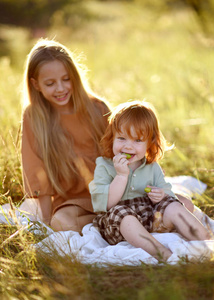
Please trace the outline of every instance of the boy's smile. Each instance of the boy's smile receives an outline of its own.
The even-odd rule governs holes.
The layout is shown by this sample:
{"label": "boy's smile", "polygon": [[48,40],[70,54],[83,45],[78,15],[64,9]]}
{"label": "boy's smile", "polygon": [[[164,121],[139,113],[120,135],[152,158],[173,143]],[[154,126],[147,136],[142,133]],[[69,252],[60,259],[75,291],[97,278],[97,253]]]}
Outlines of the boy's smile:
{"label": "boy's smile", "polygon": [[132,126],[131,129],[131,136],[130,136],[124,131],[122,126],[121,131],[122,132],[116,132],[113,142],[113,152],[115,156],[119,153],[124,154],[129,157],[125,157],[129,160],[129,166],[135,169],[141,164],[141,162],[145,155],[147,150],[147,141],[144,141],[142,136],[139,138],[136,134],[136,132]]}

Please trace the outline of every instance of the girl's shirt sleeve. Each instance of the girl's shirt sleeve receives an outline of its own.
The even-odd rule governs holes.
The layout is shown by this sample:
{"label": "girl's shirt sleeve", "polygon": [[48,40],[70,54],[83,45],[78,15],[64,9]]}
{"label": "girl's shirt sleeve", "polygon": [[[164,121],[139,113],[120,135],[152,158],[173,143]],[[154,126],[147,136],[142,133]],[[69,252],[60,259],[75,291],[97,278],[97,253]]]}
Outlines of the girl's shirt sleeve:
{"label": "girl's shirt sleeve", "polygon": [[54,195],[53,190],[49,181],[43,162],[39,156],[35,146],[35,139],[32,131],[30,127],[30,123],[26,114],[25,113],[23,117],[22,128],[22,140],[21,144],[22,164],[22,170],[24,189],[27,197],[36,197],[46,195]]}
{"label": "girl's shirt sleeve", "polygon": [[96,166],[94,174],[94,180],[89,183],[89,188],[91,195],[94,212],[101,212],[99,211],[106,212],[107,210],[107,206],[109,190],[110,183],[111,183],[116,174],[113,165],[109,159],[105,159],[102,157],[98,157],[96,160]]}
{"label": "girl's shirt sleeve", "polygon": [[108,124],[108,118],[110,114],[110,109],[105,102],[104,102],[100,100],[96,100],[95,102],[102,115],[105,126],[106,128]]}

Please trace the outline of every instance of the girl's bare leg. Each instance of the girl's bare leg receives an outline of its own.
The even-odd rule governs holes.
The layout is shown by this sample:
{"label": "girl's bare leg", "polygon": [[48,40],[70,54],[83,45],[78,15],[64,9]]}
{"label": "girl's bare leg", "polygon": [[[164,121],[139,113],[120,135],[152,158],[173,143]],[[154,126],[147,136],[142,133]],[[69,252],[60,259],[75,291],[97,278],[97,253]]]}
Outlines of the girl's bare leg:
{"label": "girl's bare leg", "polygon": [[131,215],[129,215],[124,217],[120,225],[120,231],[121,233],[125,239],[127,241],[132,245],[138,248],[141,248],[157,259],[160,260],[165,260],[165,261],[171,256],[172,252],[167,248],[160,243],[146,230],[138,220],[137,218]]}
{"label": "girl's bare leg", "polygon": [[81,232],[82,228],[87,224],[91,223],[93,220],[95,216],[95,214],[89,212],[78,206],[73,205],[69,205],[64,207],[63,207],[56,211],[56,212],[52,218],[51,222],[51,226],[54,230],[59,231],[73,230],[74,231]]}
{"label": "girl's bare leg", "polygon": [[211,238],[208,232],[201,222],[188,210],[183,206],[177,202],[173,202],[167,206],[164,212],[163,218],[163,222],[166,227],[170,228],[174,225],[177,231],[187,239],[190,240],[206,240]]}

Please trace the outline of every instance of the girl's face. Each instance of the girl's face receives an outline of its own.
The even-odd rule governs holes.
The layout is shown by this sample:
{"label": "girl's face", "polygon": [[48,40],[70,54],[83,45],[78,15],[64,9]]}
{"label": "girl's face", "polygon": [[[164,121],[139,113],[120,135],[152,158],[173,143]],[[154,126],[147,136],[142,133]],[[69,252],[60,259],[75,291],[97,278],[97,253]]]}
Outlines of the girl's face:
{"label": "girl's face", "polygon": [[38,76],[37,80],[31,77],[31,81],[35,88],[41,92],[47,101],[48,101],[58,110],[65,112],[70,112],[71,107],[69,102],[72,95],[72,86],[70,78],[68,72],[65,67],[63,63],[58,60],[53,60],[55,61],[48,62],[41,66]]}
{"label": "girl's face", "polygon": [[131,133],[131,137],[127,136],[129,135],[121,127],[121,133],[116,132],[115,136],[113,140],[113,151],[114,155],[116,155],[120,153],[127,153],[131,155],[131,157],[129,160],[129,164],[130,166],[135,168],[139,166],[141,164],[141,160],[143,159],[145,155],[147,150],[147,146],[148,142],[147,141],[143,141],[143,136],[139,138],[136,133],[135,129],[132,126],[130,132]]}

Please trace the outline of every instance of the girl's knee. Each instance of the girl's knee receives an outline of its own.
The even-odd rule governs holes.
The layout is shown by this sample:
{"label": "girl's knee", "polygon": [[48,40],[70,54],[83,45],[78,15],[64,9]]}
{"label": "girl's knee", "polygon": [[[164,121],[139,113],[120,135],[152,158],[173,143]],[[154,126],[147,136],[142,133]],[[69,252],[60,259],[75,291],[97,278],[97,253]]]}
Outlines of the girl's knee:
{"label": "girl's knee", "polygon": [[93,222],[93,218],[94,219],[96,215],[94,214],[86,214],[88,215],[83,215],[80,217],[79,218],[79,224],[82,229],[85,225],[86,225]]}
{"label": "girl's knee", "polygon": [[67,222],[66,223],[66,219],[59,218],[58,216],[53,216],[52,220],[51,218],[50,226],[54,229],[52,230],[59,231],[65,231],[70,230],[80,232],[81,230],[80,226],[79,226],[77,218],[70,220]]}
{"label": "girl's knee", "polygon": [[86,225],[90,223],[92,223],[93,220],[96,215],[92,213],[90,213],[82,208],[78,206],[73,205],[71,206],[66,206],[56,211],[52,218],[50,225],[54,230],[59,231],[73,230],[74,231],[81,232],[82,228]]}
{"label": "girl's knee", "polygon": [[70,207],[64,207],[56,211],[51,220],[50,224],[53,229],[57,231],[64,231],[69,230],[78,231],[78,233],[81,229],[78,222],[78,211],[75,206],[72,206],[72,209],[67,209]]}

